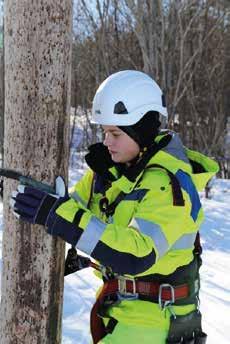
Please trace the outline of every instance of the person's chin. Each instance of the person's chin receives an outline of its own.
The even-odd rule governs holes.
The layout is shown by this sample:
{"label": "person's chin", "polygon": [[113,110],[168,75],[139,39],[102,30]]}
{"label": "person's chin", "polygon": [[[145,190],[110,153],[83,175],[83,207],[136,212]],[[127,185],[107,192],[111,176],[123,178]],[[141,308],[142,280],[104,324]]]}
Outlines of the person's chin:
{"label": "person's chin", "polygon": [[117,153],[115,153],[111,155],[111,159],[116,163],[120,163],[121,162],[121,158],[119,158],[119,154]]}

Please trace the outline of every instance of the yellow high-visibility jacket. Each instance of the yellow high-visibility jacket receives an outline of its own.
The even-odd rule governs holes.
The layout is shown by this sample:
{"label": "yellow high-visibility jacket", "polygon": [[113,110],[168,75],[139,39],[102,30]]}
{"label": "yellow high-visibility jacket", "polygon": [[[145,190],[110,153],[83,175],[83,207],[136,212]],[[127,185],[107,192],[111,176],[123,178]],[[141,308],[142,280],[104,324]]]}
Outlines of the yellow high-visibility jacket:
{"label": "yellow high-visibility jacket", "polygon": [[[116,177],[104,194],[97,190],[95,183],[95,174],[90,168],[83,177],[70,191],[71,199],[64,203],[56,210],[57,214],[70,222],[74,222],[75,215],[80,206],[84,211],[77,228],[79,238],[77,244],[77,248],[88,254],[105,266],[109,267],[117,274],[136,277],[150,276],[154,274],[167,275],[172,273],[179,267],[188,265],[193,259],[194,241],[198,230],[204,218],[203,211],[198,192],[202,190],[211,177],[217,173],[218,165],[215,161],[197,152],[188,149],[183,146],[177,133],[171,132],[172,138],[168,145],[151,157],[146,166],[136,178],[135,181],[131,181],[122,174],[119,178],[115,167],[110,168],[110,172]],[[111,308],[110,315],[121,321],[134,322],[142,322],[146,324],[155,324],[164,328],[168,328],[167,318],[162,316],[161,311],[155,304],[138,300],[132,302],[124,300],[118,305]],[[179,181],[184,201],[184,206],[174,205],[171,180],[167,171],[168,169]],[[122,191],[123,197],[116,207],[113,215],[108,217],[101,211],[99,204],[102,197],[106,197],[110,205]],[[194,308],[188,306],[177,306],[175,310],[183,314]],[[164,133],[158,136],[154,141],[159,142],[164,137]],[[150,167],[154,164],[159,166]]]}

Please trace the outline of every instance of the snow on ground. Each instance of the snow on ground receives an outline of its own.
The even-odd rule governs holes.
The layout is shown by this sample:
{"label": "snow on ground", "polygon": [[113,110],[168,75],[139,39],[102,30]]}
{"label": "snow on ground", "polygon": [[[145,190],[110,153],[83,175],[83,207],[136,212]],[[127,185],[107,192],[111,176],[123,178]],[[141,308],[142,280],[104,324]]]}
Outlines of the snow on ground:
{"label": "snow on ground", "polygon": [[[201,233],[203,248],[203,265],[201,269],[201,310],[203,314],[203,328],[208,334],[208,344],[230,344],[230,335],[229,331],[230,321],[229,313],[230,307],[230,276],[229,272],[230,258],[230,213],[229,209],[230,199],[230,180],[225,180],[215,179],[211,193],[211,199],[205,199],[202,193],[201,198],[205,210],[206,218],[201,228]],[[90,309],[93,304],[95,293],[100,284],[99,280],[93,273],[92,269],[86,269],[65,278],[64,300],[63,327],[63,337],[62,344],[86,344],[90,343],[89,327],[89,319]],[[85,166],[78,159],[79,164],[74,170],[70,169],[70,184],[77,180],[84,170]],[[2,222],[3,214],[2,203],[0,203],[0,254],[1,256],[2,238],[2,233],[3,227]]]}
{"label": "snow on ground", "polygon": [[216,179],[213,184],[213,188],[211,192],[212,199],[206,199],[202,198],[202,202],[204,207],[206,218],[201,228],[203,251],[203,265],[201,269],[201,310],[203,313],[203,322],[205,331],[208,333],[208,344],[217,344],[215,343],[225,344],[230,343],[230,334],[229,330],[230,326],[230,276],[229,272],[230,258],[230,180],[224,180]]}

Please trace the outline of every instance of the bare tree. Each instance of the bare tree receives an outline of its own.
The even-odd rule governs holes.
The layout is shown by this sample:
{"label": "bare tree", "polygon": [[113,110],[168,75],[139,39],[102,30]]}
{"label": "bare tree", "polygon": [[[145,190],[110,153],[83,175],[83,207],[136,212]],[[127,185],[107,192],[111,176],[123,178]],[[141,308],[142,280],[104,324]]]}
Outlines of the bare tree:
{"label": "bare tree", "polygon": [[124,9],[126,17],[128,21],[133,27],[139,43],[141,49],[143,60],[144,65],[143,70],[154,77],[157,82],[160,78],[159,71],[159,57],[159,48],[165,35],[161,35],[164,28],[163,6],[163,2],[158,0],[143,0],[145,1],[137,0],[125,0],[125,4],[128,9],[128,11]]}
{"label": "bare tree", "polygon": [[125,0],[126,9],[125,14],[136,34],[142,53],[145,71],[154,77],[166,92],[168,103],[170,126],[175,129],[175,119],[179,114],[180,122],[179,130],[185,138],[186,143],[204,151],[209,154],[216,154],[223,143],[224,135],[221,135],[226,125],[226,115],[223,101],[224,83],[220,81],[225,78],[225,66],[223,53],[224,49],[225,31],[227,20],[227,8],[223,1],[217,2],[212,0],[204,1],[187,1],[177,0],[166,2],[155,0],[136,1],[132,0]]}
{"label": "bare tree", "polygon": [[[26,0],[6,0],[5,5],[5,135],[5,166],[19,170],[25,174],[29,174],[39,180],[45,180],[49,183],[53,183],[55,175],[67,176],[68,161],[70,84],[72,8],[71,0],[66,1],[56,0],[51,1],[45,0],[32,1]],[[61,330],[64,264],[64,242],[60,239],[49,236],[45,231],[44,227],[32,226],[16,220],[9,208],[9,201],[11,190],[17,186],[10,181],[6,181],[4,191],[4,219],[2,293],[0,321],[0,342],[5,344],[18,343],[40,343],[49,344],[61,343]]]}
{"label": "bare tree", "polygon": [[[1,48],[0,46],[0,167],[3,162],[3,149],[4,131],[4,74],[3,51],[3,47]],[[0,34],[1,36],[1,32]]]}
{"label": "bare tree", "polygon": [[[0,167],[2,163],[3,165],[3,149],[4,131],[4,56],[3,58],[4,54],[3,33],[3,19],[2,21],[0,17]],[[2,1],[0,1],[0,16],[4,14],[2,12],[3,10],[2,5]]]}
{"label": "bare tree", "polygon": [[165,1],[153,0],[125,0],[121,1],[113,0],[98,0],[93,4],[86,0],[78,0],[79,11],[81,19],[75,42],[75,53],[73,57],[73,63],[77,76],[77,87],[73,87],[77,94],[75,108],[79,105],[83,106],[85,113],[89,111],[94,92],[101,81],[110,73],[125,69],[135,69],[142,70],[151,75],[159,84],[166,94],[170,128],[180,132],[186,145],[200,150],[211,155],[223,154],[223,141],[229,106],[229,46],[230,28],[229,1],[225,0],[216,1],[176,0]]}
{"label": "bare tree", "polygon": [[[187,107],[187,114],[185,124],[188,120],[191,125],[192,133],[189,134],[192,138],[192,145],[204,152],[208,154],[217,156],[222,154],[227,117],[227,112],[225,106],[224,98],[227,87],[226,86],[227,81],[226,76],[226,57],[227,37],[226,26],[227,12],[225,7],[220,3],[213,7],[205,6],[203,14],[199,21],[199,27],[197,24],[197,30],[190,34],[190,44],[191,56],[194,51],[198,51],[196,55],[196,66],[192,78],[189,79],[186,85],[186,90],[183,105]],[[189,130],[182,126],[182,134]],[[199,51],[196,49],[198,45],[202,45]]]}

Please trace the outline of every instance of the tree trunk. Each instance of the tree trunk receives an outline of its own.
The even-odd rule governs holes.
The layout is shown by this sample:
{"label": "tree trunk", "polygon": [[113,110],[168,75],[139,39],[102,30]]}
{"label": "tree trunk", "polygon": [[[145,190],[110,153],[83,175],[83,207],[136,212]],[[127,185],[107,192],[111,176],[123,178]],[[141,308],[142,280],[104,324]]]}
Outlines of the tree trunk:
{"label": "tree trunk", "polygon": [[[53,184],[56,175],[60,174],[67,177],[68,163],[69,131],[70,79],[72,28],[72,0],[39,0],[35,1],[27,0],[6,0],[5,5],[5,136],[4,146],[5,158],[4,163],[5,167],[16,169],[35,178]],[[16,184],[8,179],[4,184],[4,225],[3,248],[2,297],[0,320],[0,344],[23,343],[33,344],[37,343],[46,344],[52,344],[61,343],[61,329],[64,270],[64,241],[47,235],[43,226],[31,226],[16,219],[9,208],[9,200],[11,191],[16,188]]]}
{"label": "tree trunk", "polygon": [[1,26],[0,29],[0,166],[2,166],[3,162],[3,149],[4,131],[4,69],[3,46],[3,35],[1,31]]}

